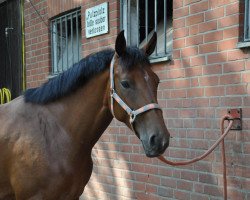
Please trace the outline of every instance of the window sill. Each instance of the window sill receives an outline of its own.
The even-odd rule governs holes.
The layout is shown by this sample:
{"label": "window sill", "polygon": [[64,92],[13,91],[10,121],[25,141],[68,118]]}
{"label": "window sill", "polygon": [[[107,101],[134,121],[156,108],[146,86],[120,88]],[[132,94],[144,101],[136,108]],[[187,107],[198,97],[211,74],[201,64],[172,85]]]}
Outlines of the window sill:
{"label": "window sill", "polygon": [[172,60],[172,55],[170,54],[167,55],[163,57],[155,58],[150,58],[150,63],[157,63],[161,62],[168,61]]}
{"label": "window sill", "polygon": [[58,76],[59,72],[58,74],[51,74],[46,77],[49,79],[51,79],[57,76]]}
{"label": "window sill", "polygon": [[238,48],[243,48],[250,47],[250,41],[246,42],[238,42],[237,47]]}

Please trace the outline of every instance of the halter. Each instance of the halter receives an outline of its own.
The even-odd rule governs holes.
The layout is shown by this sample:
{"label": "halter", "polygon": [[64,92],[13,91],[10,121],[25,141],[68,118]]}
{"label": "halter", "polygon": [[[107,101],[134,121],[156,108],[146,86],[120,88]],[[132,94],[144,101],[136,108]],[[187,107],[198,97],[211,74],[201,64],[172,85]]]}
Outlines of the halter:
{"label": "halter", "polygon": [[115,58],[114,60],[115,54],[114,57],[112,59],[110,69],[110,87],[111,105],[111,111],[114,118],[116,118],[114,112],[114,98],[118,104],[126,111],[130,118],[130,123],[133,130],[133,123],[138,115],[148,111],[152,109],[161,109],[159,105],[155,103],[151,103],[144,106],[138,109],[134,110],[131,109],[119,96],[116,92],[114,86],[115,88],[114,81],[114,68]]}

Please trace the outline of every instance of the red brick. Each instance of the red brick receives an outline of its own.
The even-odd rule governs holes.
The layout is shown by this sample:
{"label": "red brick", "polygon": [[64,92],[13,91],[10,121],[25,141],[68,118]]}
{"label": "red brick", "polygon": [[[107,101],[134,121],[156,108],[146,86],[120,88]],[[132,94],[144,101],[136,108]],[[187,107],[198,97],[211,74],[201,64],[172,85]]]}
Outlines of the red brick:
{"label": "red brick", "polygon": [[212,54],[208,55],[207,60],[208,64],[218,63],[222,62],[226,62],[227,60],[227,53],[214,53],[216,54]]}
{"label": "red brick", "polygon": [[208,1],[201,1],[201,2],[191,5],[190,6],[190,13],[193,14],[206,11],[208,8]]}
{"label": "red brick", "polygon": [[173,8],[175,9],[179,8],[183,6],[183,1],[173,1]]}
{"label": "red brick", "polygon": [[204,65],[206,63],[205,56],[195,56],[197,57],[193,57],[191,58],[191,62],[190,65],[193,66]]}
{"label": "red brick", "polygon": [[177,188],[181,190],[191,191],[193,187],[193,183],[189,181],[188,181],[181,180],[177,181]]}
{"label": "red brick", "polygon": [[179,18],[186,16],[188,16],[189,12],[189,7],[185,6],[187,7],[183,7],[176,9],[173,10],[173,17],[174,19]]}
{"label": "red brick", "polygon": [[199,174],[199,182],[210,184],[216,185],[218,184],[218,180],[216,175],[208,174]]}
{"label": "red brick", "polygon": [[230,4],[226,6],[226,15],[230,15],[237,14],[240,12],[239,7],[240,9],[239,2],[235,2],[237,3]]}
{"label": "red brick", "polygon": [[179,116],[183,118],[192,118],[196,117],[196,111],[193,109],[184,109],[180,111],[180,115]]}
{"label": "red brick", "polygon": [[178,70],[173,70],[168,73],[168,78],[172,78],[170,79],[175,78],[179,78],[184,77],[185,72],[184,69],[176,69]]}
{"label": "red brick", "polygon": [[224,40],[218,43],[218,51],[222,51],[234,49],[237,47],[238,39],[227,39],[229,40]]}
{"label": "red brick", "polygon": [[186,96],[186,90],[184,90],[180,89],[182,90],[177,90],[171,91],[171,98],[185,98]]}
{"label": "red brick", "polygon": [[239,74],[230,74],[228,75],[224,75],[220,77],[220,83],[221,85],[234,84],[241,83],[241,75]]}
{"label": "red brick", "polygon": [[216,41],[216,43],[212,43],[204,44],[199,46],[199,53],[202,54],[214,52],[217,52],[217,48],[218,44]]}
{"label": "red brick", "polygon": [[217,76],[207,76],[205,77],[200,77],[199,80],[200,86],[211,86],[218,85],[219,81],[219,77]]}
{"label": "red brick", "polygon": [[230,62],[226,63],[223,65],[223,69],[224,73],[234,72],[238,72],[244,70],[245,63],[243,62],[245,61],[237,61],[233,62]]}
{"label": "red brick", "polygon": [[202,33],[214,30],[218,29],[217,28],[217,21],[215,20],[213,21],[206,22],[199,24],[199,32]]}
{"label": "red brick", "polygon": [[200,97],[204,95],[204,89],[202,88],[190,88],[192,89],[188,89],[187,92],[187,97]]}
{"label": "red brick", "polygon": [[174,81],[175,88],[185,88],[190,87],[190,80],[188,79],[179,79]]}
{"label": "red brick", "polygon": [[194,36],[186,38],[186,46],[191,46],[201,44],[203,43],[203,36],[201,35],[196,35],[198,36]]}
{"label": "red brick", "polygon": [[185,39],[177,39],[173,41],[173,48],[176,49],[183,48],[185,45]]}
{"label": "red brick", "polygon": [[242,82],[249,83],[250,83],[250,72],[245,72],[247,73],[243,73],[242,76]]}
{"label": "red brick", "polygon": [[175,39],[182,38],[188,35],[188,28],[184,27],[185,28],[180,28],[175,30],[173,33],[174,40]]}
{"label": "red brick", "polygon": [[180,28],[185,26],[185,18],[181,18],[179,19],[173,19],[173,28],[175,29]]}
{"label": "red brick", "polygon": [[186,25],[188,26],[196,24],[203,22],[204,22],[204,15],[205,14],[201,13],[199,14],[198,14],[187,17],[186,21]]}
{"label": "red brick", "polygon": [[213,31],[215,32],[207,33],[204,35],[204,41],[205,43],[213,41],[213,42],[215,41],[219,41],[223,39],[223,31]]}
{"label": "red brick", "polygon": [[199,54],[198,53],[198,47],[196,46],[192,47],[188,47],[181,49],[181,56],[184,57],[189,57],[195,55]]}
{"label": "red brick", "polygon": [[202,74],[202,67],[198,66],[196,67],[186,68],[185,71],[185,77],[189,77],[198,76]]}
{"label": "red brick", "polygon": [[216,19],[220,18],[224,16],[224,7],[220,7],[220,8],[213,9],[206,12],[205,13],[205,20],[208,21],[215,19]]}
{"label": "red brick", "polygon": [[226,90],[226,94],[229,95],[240,95],[247,94],[247,90],[246,85],[237,85],[235,86],[231,85],[233,86],[227,86]]}
{"label": "red brick", "polygon": [[228,54],[228,60],[231,61],[238,60],[246,58],[250,58],[250,54],[247,53],[242,51],[243,50],[232,50],[234,51],[229,51]]}
{"label": "red brick", "polygon": [[225,95],[225,88],[222,86],[218,86],[214,87],[211,87],[205,88],[205,96],[221,96]]}
{"label": "red brick", "polygon": [[228,106],[232,107],[235,106],[233,107],[237,106],[241,106],[242,104],[242,98],[240,97],[222,97],[221,100],[221,106]]}
{"label": "red brick", "polygon": [[214,64],[216,65],[209,65],[203,66],[203,75],[221,74],[222,72],[222,65],[218,64]]}
{"label": "red brick", "polygon": [[[209,4],[211,8],[214,8],[227,5],[228,3],[229,5],[229,1],[227,0],[209,0]],[[230,2],[237,1],[235,0],[230,0]]]}
{"label": "red brick", "polygon": [[190,200],[190,193],[179,190],[175,190],[174,193],[174,195],[175,199],[184,200]]}
{"label": "red brick", "polygon": [[239,23],[239,16],[237,15],[229,15],[231,16],[227,16],[218,20],[218,28],[223,28],[235,25],[238,25]]}
{"label": "red brick", "polygon": [[239,33],[239,29],[238,26],[234,26],[236,27],[231,27],[224,30],[223,31],[223,39],[234,38],[238,38]]}

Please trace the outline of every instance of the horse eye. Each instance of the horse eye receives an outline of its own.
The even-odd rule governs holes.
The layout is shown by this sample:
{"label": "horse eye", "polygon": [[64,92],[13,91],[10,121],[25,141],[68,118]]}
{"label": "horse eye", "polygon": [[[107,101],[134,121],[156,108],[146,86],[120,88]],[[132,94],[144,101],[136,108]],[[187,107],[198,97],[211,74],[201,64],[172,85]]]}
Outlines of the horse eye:
{"label": "horse eye", "polygon": [[121,83],[122,87],[126,89],[130,88],[130,86],[128,82],[129,81],[121,81]]}

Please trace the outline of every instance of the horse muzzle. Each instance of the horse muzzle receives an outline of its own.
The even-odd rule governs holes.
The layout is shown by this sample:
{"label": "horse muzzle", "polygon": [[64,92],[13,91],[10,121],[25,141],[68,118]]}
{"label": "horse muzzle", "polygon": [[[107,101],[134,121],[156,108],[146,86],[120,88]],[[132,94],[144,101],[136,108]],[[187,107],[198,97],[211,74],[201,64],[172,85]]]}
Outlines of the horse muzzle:
{"label": "horse muzzle", "polygon": [[163,137],[158,136],[154,134],[146,139],[141,139],[144,150],[147,157],[157,157],[163,154],[168,146],[169,146],[169,137],[167,135]]}

